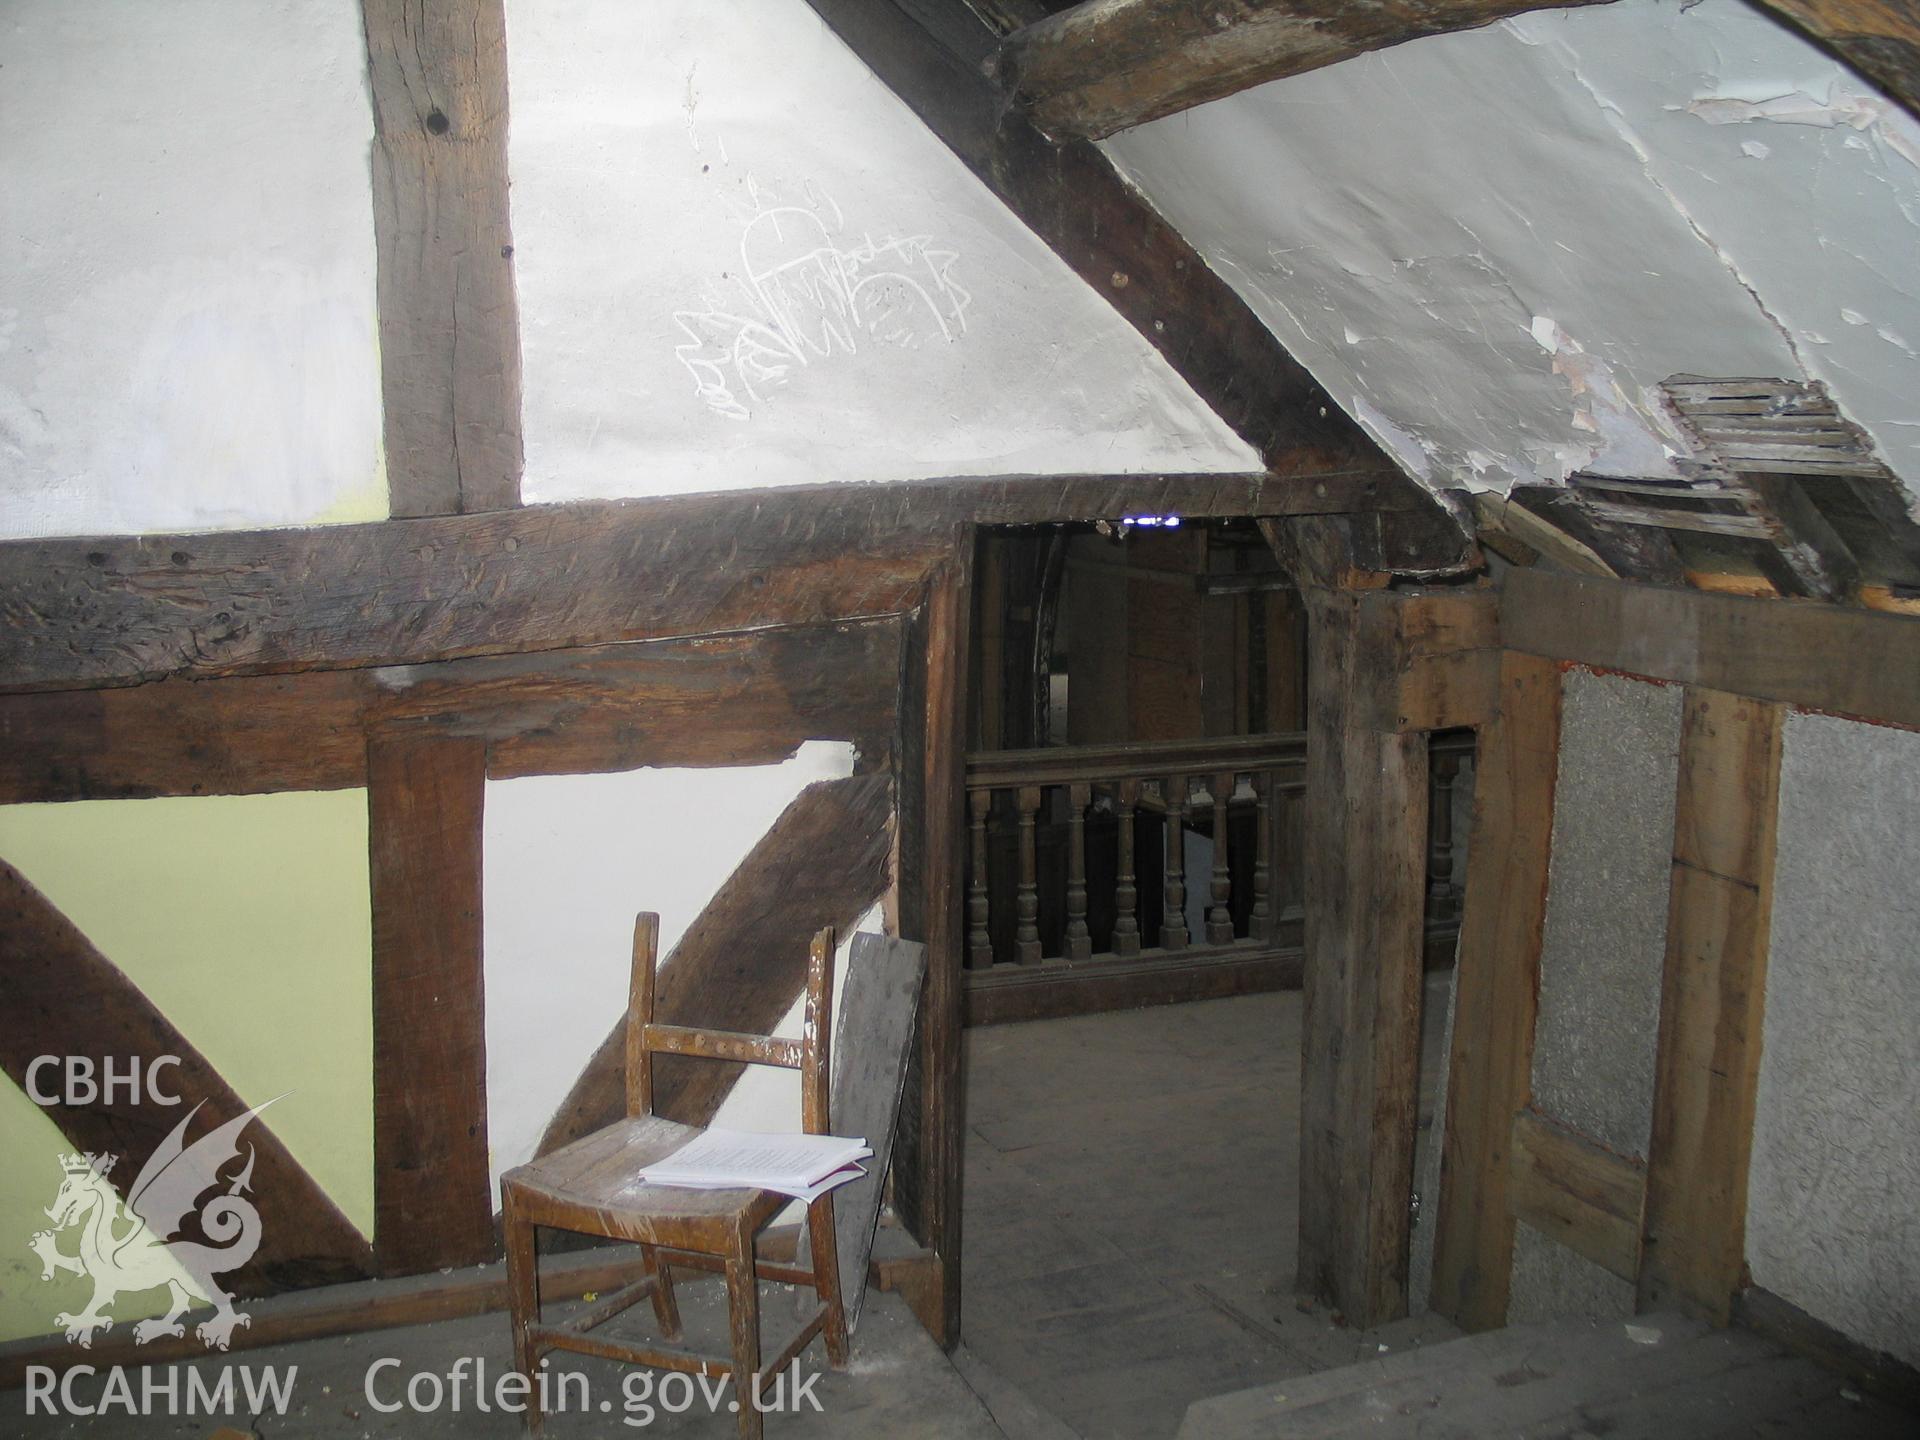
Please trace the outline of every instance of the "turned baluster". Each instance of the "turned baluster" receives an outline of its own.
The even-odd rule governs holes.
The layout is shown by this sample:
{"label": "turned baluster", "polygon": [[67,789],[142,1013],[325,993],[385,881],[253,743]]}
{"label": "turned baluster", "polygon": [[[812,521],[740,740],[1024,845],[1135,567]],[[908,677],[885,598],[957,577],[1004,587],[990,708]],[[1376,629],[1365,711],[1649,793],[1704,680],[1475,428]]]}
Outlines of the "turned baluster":
{"label": "turned baluster", "polygon": [[1229,904],[1231,884],[1227,853],[1228,803],[1234,787],[1234,774],[1228,772],[1212,776],[1210,786],[1213,802],[1212,837],[1211,905],[1206,918],[1206,938],[1210,945],[1232,944],[1234,934]]}
{"label": "turned baluster", "polygon": [[1265,771],[1254,771],[1250,778],[1256,799],[1255,856],[1252,880],[1252,900],[1249,919],[1249,936],[1271,941],[1272,913],[1270,893],[1271,881],[1271,775]]}
{"label": "turned baluster", "polygon": [[1138,895],[1135,880],[1134,857],[1134,825],[1139,783],[1136,779],[1121,780],[1117,786],[1118,854],[1115,898],[1116,912],[1112,942],[1113,954],[1125,956],[1138,954],[1142,945],[1136,913]]}
{"label": "turned baluster", "polygon": [[1171,951],[1187,948],[1189,937],[1184,910],[1186,894],[1185,858],[1185,823],[1188,807],[1188,776],[1175,774],[1164,781],[1166,870],[1165,891],[1165,906],[1161,931],[1161,948]]}
{"label": "turned baluster", "polygon": [[1077,783],[1068,787],[1070,810],[1065,945],[1065,954],[1072,959],[1087,959],[1092,951],[1090,934],[1087,922],[1087,901],[1085,843],[1085,813],[1091,802],[1091,784]]}
{"label": "turned baluster", "polygon": [[989,929],[990,907],[988,887],[988,843],[986,823],[991,806],[992,792],[986,788],[969,791],[969,806],[971,841],[971,874],[968,892],[968,968],[986,968],[994,963]]}
{"label": "turned baluster", "polygon": [[1432,779],[1428,900],[1430,918],[1446,917],[1453,900],[1453,788],[1461,767],[1458,755],[1442,753],[1432,757]]}
{"label": "turned baluster", "polygon": [[1037,786],[1020,787],[1017,793],[1019,849],[1019,877],[1016,901],[1016,961],[1023,965],[1040,963],[1041,945],[1038,929],[1037,866],[1035,822],[1043,791]]}

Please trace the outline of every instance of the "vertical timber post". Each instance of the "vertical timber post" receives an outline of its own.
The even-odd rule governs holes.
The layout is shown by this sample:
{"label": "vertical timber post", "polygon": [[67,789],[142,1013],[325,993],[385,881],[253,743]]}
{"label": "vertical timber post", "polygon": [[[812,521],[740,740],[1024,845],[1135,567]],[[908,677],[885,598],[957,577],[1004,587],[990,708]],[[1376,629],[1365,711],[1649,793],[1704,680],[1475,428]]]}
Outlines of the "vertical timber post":
{"label": "vertical timber post", "polygon": [[1301,587],[1309,618],[1305,883],[1305,945],[1298,1287],[1306,1297],[1339,1309],[1355,1327],[1383,1323],[1406,1313],[1413,1153],[1417,1113],[1428,805],[1427,736],[1388,730],[1371,699],[1384,687],[1379,670],[1397,665],[1397,650],[1363,620],[1362,594],[1385,578],[1354,568],[1344,525],[1337,517],[1307,517],[1268,531]]}
{"label": "vertical timber post", "polygon": [[974,548],[970,526],[959,529],[947,564],[931,579],[904,660],[899,783],[899,925],[902,936],[926,942],[928,971],[896,1145],[894,1197],[908,1227],[938,1257],[941,1282],[936,1339],[948,1348],[958,1342],[960,1321],[961,1147],[964,1116],[963,1020],[966,919],[962,866],[968,824],[964,748]]}

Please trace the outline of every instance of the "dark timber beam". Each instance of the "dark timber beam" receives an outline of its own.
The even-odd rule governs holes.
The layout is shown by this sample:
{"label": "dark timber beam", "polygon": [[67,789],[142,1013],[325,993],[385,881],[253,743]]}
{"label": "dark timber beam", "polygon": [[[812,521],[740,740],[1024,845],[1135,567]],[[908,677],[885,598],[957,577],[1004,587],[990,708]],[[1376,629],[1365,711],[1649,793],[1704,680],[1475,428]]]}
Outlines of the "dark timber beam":
{"label": "dark timber beam", "polygon": [[482,740],[409,735],[375,737],[368,752],[369,873],[373,916],[373,993],[376,1255],[382,1275],[408,1274],[494,1259],[495,1246],[489,1181],[482,953],[482,817],[487,745]]}
{"label": "dark timber beam", "polygon": [[1057,140],[1096,139],[1276,79],[1331,65],[1364,53],[1434,34],[1478,27],[1541,7],[1537,0],[1229,0],[1197,6],[1182,0],[1089,0],[1008,35],[991,62],[995,75],[1043,132]]}
{"label": "dark timber beam", "polygon": [[896,614],[914,607],[928,572],[945,556],[955,522],[1020,524],[1150,513],[1188,516],[1311,513],[1431,505],[1395,472],[1364,468],[1302,480],[1261,476],[1068,476],[824,486],[562,506],[318,528],[165,536],[30,540],[0,543],[0,691],[71,689],[157,679],[400,664]]}
{"label": "dark timber beam", "polygon": [[361,0],[375,131],[372,166],[385,446],[391,513],[397,517],[496,510],[517,505],[522,468],[520,358],[508,199],[507,152],[508,103],[504,0]]}
{"label": "dark timber beam", "polygon": [[892,743],[902,619],[890,619],[458,660],[411,666],[194,680],[178,678],[137,686],[0,696],[0,804],[182,795],[232,795],[365,786],[369,733],[403,727],[488,741],[488,778],[622,771],[647,766],[727,766],[778,762],[806,738],[852,740],[866,763],[883,763]]}
{"label": "dark timber beam", "polygon": [[[1259,452],[1269,470],[1285,478],[1361,469],[1398,476],[1397,468],[1288,353],[1256,315],[1092,145],[1054,147],[1023,116],[1008,113],[1002,95],[979,69],[975,53],[992,41],[992,31],[958,0],[918,0],[913,10],[939,16],[940,39],[893,0],[809,0],[828,25],[984,184],[1147,339],[1210,406]],[[966,24],[980,34],[981,48],[965,43]]]}
{"label": "dark timber beam", "polygon": [[[1423,37],[1474,28],[1527,11],[1602,3],[1609,0],[1364,0],[1229,0],[1200,6],[1181,0],[1089,0],[1026,25],[1008,35],[988,61],[990,70],[1041,131],[1058,141],[1099,138],[1273,80],[1299,74]],[[1920,115],[1920,14],[1905,0],[1750,0],[1755,7],[1788,23],[1875,83],[1908,110]]]}
{"label": "dark timber beam", "polygon": [[[1424,667],[1450,633],[1484,650],[1487,622],[1404,623],[1385,613],[1424,600],[1369,588],[1378,576],[1354,563],[1350,527],[1335,516],[1264,528],[1301,589],[1309,619],[1301,1141],[1298,1287],[1305,1296],[1340,1310],[1351,1324],[1366,1328],[1407,1313],[1409,1219],[1419,1071],[1426,887],[1428,735],[1398,726],[1406,712],[1398,702],[1402,677]],[[1403,664],[1417,647],[1420,665]]]}
{"label": "dark timber beam", "polygon": [[1908,0],[1749,0],[1799,31],[1873,82],[1910,113],[1920,119],[1920,10]]}
{"label": "dark timber beam", "polygon": [[972,607],[973,546],[964,539],[954,560],[931,584],[926,607],[925,731],[923,809],[926,873],[920,937],[928,948],[928,971],[922,1015],[922,1135],[928,1140],[922,1154],[924,1239],[940,1258],[943,1326],[936,1338],[949,1348],[959,1340],[961,1320],[962,1131],[964,1123],[963,983],[964,931],[960,844],[965,810],[964,757],[967,675]]}
{"label": "dark timber beam", "polygon": [[[40,1055],[90,1057],[97,1076],[108,1058],[119,1068],[136,1061],[142,1077],[161,1056],[178,1056],[180,1064],[163,1070],[165,1088],[182,1099],[179,1106],[162,1106],[120,1093],[86,1105],[53,1105],[46,1111],[76,1150],[118,1155],[111,1179],[123,1193],[147,1159],[196,1104],[205,1106],[189,1134],[195,1139],[250,1108],[182,1033],[67,917],[10,865],[0,860],[0,1067],[24,1091],[29,1067]],[[268,1113],[252,1121],[242,1137],[255,1156],[250,1193],[260,1215],[260,1246],[252,1261],[236,1274],[238,1293],[252,1295],[355,1278],[371,1273],[373,1252],[354,1226],[273,1133]],[[57,1070],[34,1076],[42,1090],[60,1089]],[[51,1169],[35,1181],[51,1194],[60,1177]]]}
{"label": "dark timber beam", "polygon": [[[812,784],[800,793],[732,874],[673,949],[662,968],[657,1013],[663,1021],[751,1033],[770,1033],[804,988],[808,942],[825,925],[845,935],[888,886],[892,810],[891,775],[878,773]],[[553,1116],[536,1151],[543,1156],[625,1116],[625,1016],[621,1015]],[[665,1056],[655,1059],[655,1112],[690,1125],[709,1123],[745,1065]]]}

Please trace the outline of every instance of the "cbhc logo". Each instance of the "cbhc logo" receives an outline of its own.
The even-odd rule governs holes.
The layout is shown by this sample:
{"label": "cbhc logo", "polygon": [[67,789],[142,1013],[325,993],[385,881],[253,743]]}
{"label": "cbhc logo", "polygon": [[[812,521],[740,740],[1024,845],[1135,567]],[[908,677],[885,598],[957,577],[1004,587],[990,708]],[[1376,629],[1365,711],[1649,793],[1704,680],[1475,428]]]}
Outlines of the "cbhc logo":
{"label": "cbhc logo", "polygon": [[[162,1070],[179,1067],[181,1060],[177,1055],[162,1055],[143,1065],[143,1057],[103,1057],[98,1067],[91,1056],[40,1055],[26,1069],[26,1089],[30,1098],[43,1107],[63,1104],[69,1107],[115,1104],[116,1095],[123,1095],[127,1103],[138,1104],[144,1096],[156,1105],[169,1106],[181,1104],[181,1096],[163,1092],[159,1083]],[[56,1081],[64,1080],[62,1088],[51,1094],[40,1089],[42,1072],[54,1069]]]}

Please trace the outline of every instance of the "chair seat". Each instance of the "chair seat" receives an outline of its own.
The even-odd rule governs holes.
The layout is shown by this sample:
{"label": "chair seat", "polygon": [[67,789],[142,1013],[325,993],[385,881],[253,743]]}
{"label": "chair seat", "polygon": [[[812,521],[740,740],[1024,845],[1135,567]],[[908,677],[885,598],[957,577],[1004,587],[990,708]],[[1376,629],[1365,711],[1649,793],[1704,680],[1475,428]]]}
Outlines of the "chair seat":
{"label": "chair seat", "polygon": [[662,1160],[702,1133],[701,1129],[657,1117],[641,1116],[622,1120],[502,1176],[502,1188],[514,1190],[523,1214],[535,1224],[574,1229],[576,1219],[590,1221],[590,1231],[613,1238],[663,1245],[716,1249],[744,1228],[750,1234],[787,1203],[788,1197],[778,1192],[750,1188],[714,1190],[644,1184],[635,1177],[638,1170]]}

